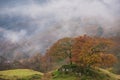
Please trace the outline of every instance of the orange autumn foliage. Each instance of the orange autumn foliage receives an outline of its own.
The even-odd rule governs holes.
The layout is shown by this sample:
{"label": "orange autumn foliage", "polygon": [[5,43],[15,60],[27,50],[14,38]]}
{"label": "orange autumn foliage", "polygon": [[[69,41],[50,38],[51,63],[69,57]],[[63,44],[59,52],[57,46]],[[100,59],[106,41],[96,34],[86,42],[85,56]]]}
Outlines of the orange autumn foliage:
{"label": "orange autumn foliage", "polygon": [[97,66],[109,66],[115,63],[117,60],[115,56],[111,54],[107,54],[111,52],[109,51],[113,44],[113,42],[107,39],[103,38],[91,37],[84,35],[85,36],[81,36],[74,39],[75,42],[74,42],[72,50],[72,61],[80,66],[86,67]]}
{"label": "orange autumn foliage", "polygon": [[74,38],[64,38],[59,40],[55,43],[48,49],[46,54],[48,54],[50,59],[52,63],[59,63],[61,61],[67,60],[67,58],[71,66],[72,63],[74,63],[80,66],[86,67],[99,66],[106,66],[108,67],[112,65],[117,61],[116,57],[112,54],[109,53],[111,53],[110,49],[114,44],[111,40],[104,38],[95,37],[91,37],[86,35],[82,36],[81,36]]}
{"label": "orange autumn foliage", "polygon": [[59,40],[55,43],[48,49],[47,54],[49,54],[49,55],[52,59],[52,61],[57,62],[61,61],[69,57],[70,64],[71,62],[72,64],[71,59],[71,55],[72,41],[73,43],[72,38],[64,38]]}
{"label": "orange autumn foliage", "polygon": [[110,67],[111,65],[117,61],[117,59],[114,55],[110,54],[105,54],[101,53],[100,56],[102,60],[102,61],[101,65],[104,66]]}

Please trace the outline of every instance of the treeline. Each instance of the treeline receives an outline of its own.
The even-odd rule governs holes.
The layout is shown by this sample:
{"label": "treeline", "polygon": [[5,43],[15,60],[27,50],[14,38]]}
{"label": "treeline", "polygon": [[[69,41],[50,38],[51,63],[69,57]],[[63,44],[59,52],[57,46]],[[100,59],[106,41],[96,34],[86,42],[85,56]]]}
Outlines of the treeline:
{"label": "treeline", "polygon": [[65,38],[61,39],[56,42],[47,50],[46,49],[46,53],[42,55],[42,54],[39,53],[34,55],[31,57],[17,60],[9,61],[4,59],[4,57],[1,57],[0,60],[0,68],[2,70],[6,69],[23,68],[27,68],[43,72],[45,72],[58,68],[62,65],[66,65],[68,64],[70,65],[75,64],[81,67],[85,67],[83,68],[90,67],[96,67],[94,66],[106,68],[113,66],[117,61],[117,57],[114,55],[114,51],[116,54],[116,46],[117,44],[115,42],[116,38],[115,40],[110,38],[108,39],[109,38],[92,37],[85,35],[84,36],[80,36],[73,38]]}

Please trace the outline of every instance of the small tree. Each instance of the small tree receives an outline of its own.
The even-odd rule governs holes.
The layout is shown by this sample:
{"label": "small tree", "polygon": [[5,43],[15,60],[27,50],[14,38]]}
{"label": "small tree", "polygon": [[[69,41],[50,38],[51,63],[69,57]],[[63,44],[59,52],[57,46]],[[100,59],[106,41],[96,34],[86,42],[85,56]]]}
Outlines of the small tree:
{"label": "small tree", "polygon": [[64,38],[59,40],[54,44],[52,45],[54,46],[50,47],[51,48],[47,51],[47,55],[48,53],[52,58],[53,59],[55,60],[53,61],[59,61],[63,60],[67,58],[69,58],[69,61],[71,65],[72,63],[72,53],[71,49],[72,51],[72,46],[73,42],[72,38]]}

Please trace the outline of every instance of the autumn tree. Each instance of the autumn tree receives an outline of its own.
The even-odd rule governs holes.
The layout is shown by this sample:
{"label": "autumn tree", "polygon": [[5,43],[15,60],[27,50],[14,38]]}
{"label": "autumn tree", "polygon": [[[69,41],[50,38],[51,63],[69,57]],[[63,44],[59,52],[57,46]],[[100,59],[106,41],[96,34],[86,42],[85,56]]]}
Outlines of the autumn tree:
{"label": "autumn tree", "polygon": [[110,40],[105,38],[93,37],[89,37],[91,36],[83,35],[85,36],[81,36],[74,38],[64,38],[59,40],[50,47],[50,49],[48,49],[46,53],[47,55],[47,62],[50,62],[51,64],[58,63],[67,59],[69,59],[69,62],[71,66],[68,65],[71,69],[72,67],[71,63],[72,65],[73,63],[79,66],[85,68],[83,69],[97,66],[101,67],[101,66],[103,67],[104,66],[108,67],[112,65],[117,61],[116,57],[112,54],[110,54],[111,52],[110,48],[112,47],[114,43]]}
{"label": "autumn tree", "polygon": [[85,67],[98,66],[104,66],[102,65],[106,66],[109,66],[116,62],[116,57],[114,55],[110,54],[107,54],[111,52],[109,50],[113,43],[111,43],[113,42],[109,40],[104,38],[91,37],[84,35],[85,36],[81,36],[74,39],[75,41],[73,45],[72,51],[73,55],[73,59],[72,57],[73,63],[74,61],[77,65]]}

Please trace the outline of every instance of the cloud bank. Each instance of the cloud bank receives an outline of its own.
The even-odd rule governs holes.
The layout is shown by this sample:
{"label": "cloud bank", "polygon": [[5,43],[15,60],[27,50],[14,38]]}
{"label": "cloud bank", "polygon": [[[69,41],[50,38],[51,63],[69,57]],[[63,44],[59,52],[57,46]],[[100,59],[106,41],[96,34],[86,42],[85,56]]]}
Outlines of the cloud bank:
{"label": "cloud bank", "polygon": [[31,53],[33,54],[39,52],[44,53],[47,48],[55,41],[61,38],[66,37],[76,36],[86,34],[96,36],[114,36],[118,34],[119,33],[119,29],[120,23],[119,25],[120,17],[120,1],[118,0],[68,0],[29,0],[23,1],[25,0],[17,1],[10,1],[12,2],[6,1],[6,2],[2,0],[0,4],[1,4],[0,13],[0,34],[6,41],[14,43],[20,46],[12,52],[14,53],[18,52],[25,53]]}

